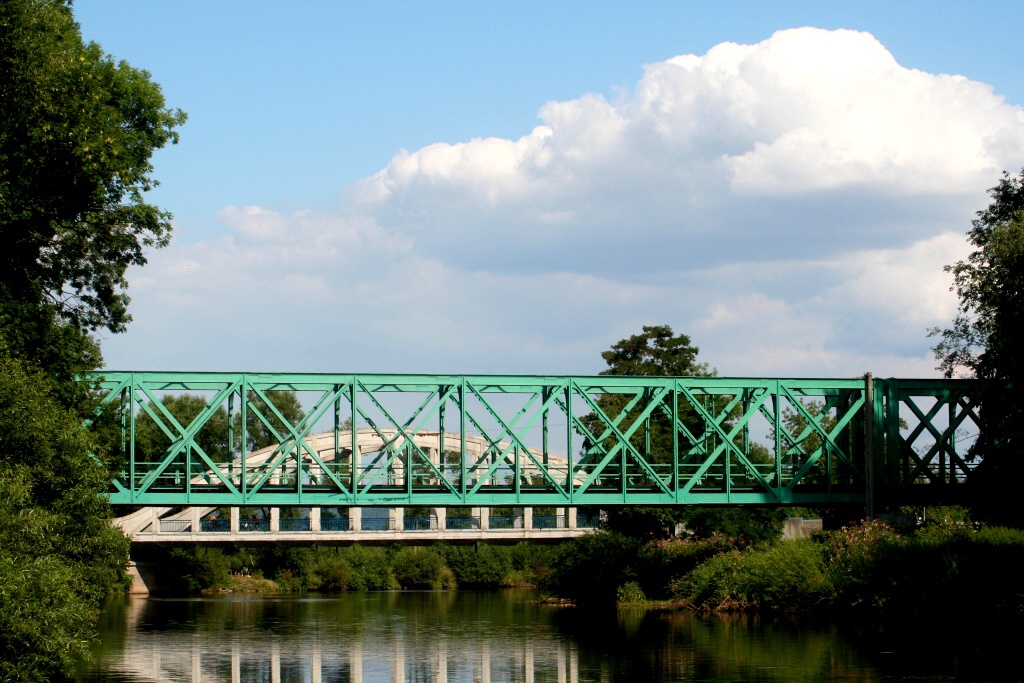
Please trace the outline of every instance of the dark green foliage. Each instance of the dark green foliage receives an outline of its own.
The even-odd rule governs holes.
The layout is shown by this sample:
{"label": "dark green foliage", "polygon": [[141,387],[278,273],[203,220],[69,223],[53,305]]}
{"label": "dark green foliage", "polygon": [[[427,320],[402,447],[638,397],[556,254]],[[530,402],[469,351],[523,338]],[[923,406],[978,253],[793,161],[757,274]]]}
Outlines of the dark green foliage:
{"label": "dark green foliage", "polygon": [[638,548],[636,558],[634,562],[636,582],[649,599],[667,599],[672,597],[671,586],[673,580],[690,572],[707,560],[718,555],[743,546],[735,539],[722,534],[716,534],[706,538],[677,538],[649,541]]}
{"label": "dark green foliage", "polygon": [[[149,408],[171,432],[171,437],[155,422],[146,410],[140,410],[136,418],[135,431],[136,459],[143,461],[155,459],[162,455],[172,440],[179,437],[178,431],[166,418],[156,405],[151,402]],[[196,444],[215,462],[226,462],[231,454],[228,439],[228,417],[226,409],[218,408],[199,430],[195,437]],[[182,428],[186,428],[209,405],[205,397],[188,394],[176,395],[165,395],[161,400],[163,407],[178,421]]]}
{"label": "dark green foliage", "polygon": [[512,571],[512,564],[510,555],[506,547],[484,544],[465,546],[449,545],[441,547],[446,565],[453,571],[458,586],[468,588],[489,588],[502,586]]}
{"label": "dark green foliage", "polygon": [[168,559],[163,566],[166,573],[165,584],[167,590],[177,593],[197,593],[204,589],[226,585],[230,574],[230,561],[220,549],[200,546],[176,546],[170,550]]}
{"label": "dark green foliage", "polygon": [[[1020,351],[1024,342],[1024,307],[1021,303],[1024,292],[1024,173],[1023,169],[1017,178],[1005,173],[999,183],[990,190],[992,201],[988,208],[978,212],[967,237],[975,249],[967,259],[946,268],[954,276],[954,287],[959,299],[959,312],[949,329],[931,331],[942,338],[934,351],[946,376],[962,375],[1008,383],[1015,388],[1024,385],[1024,365]],[[980,411],[980,435],[971,450],[970,456],[984,458],[973,478],[975,510],[988,520],[1008,524],[1024,524],[1020,506],[1014,503],[1016,482],[1024,475],[1024,461],[1019,456],[1024,440],[1024,415],[1020,402],[992,393],[983,399]]]}
{"label": "dark green foliage", "polygon": [[401,587],[407,589],[432,589],[455,588],[455,577],[445,564],[442,555],[436,549],[417,546],[407,546],[400,549],[395,553],[391,561],[392,572]]}
{"label": "dark green foliage", "polygon": [[712,557],[675,583],[673,588],[676,595],[699,609],[772,609],[805,610],[829,598],[829,584],[820,546],[809,541],[790,541],[769,544],[745,551],[735,550]]}
{"label": "dark green foliage", "polygon": [[574,600],[581,603],[598,604],[615,603],[618,588],[624,584],[639,578],[635,567],[637,555],[642,542],[636,538],[610,531],[602,531],[576,538],[562,546],[554,563],[553,572],[545,587],[556,595]]}
{"label": "dark green foliage", "polygon": [[[707,365],[697,363],[698,350],[687,335],[675,335],[669,325],[643,326],[642,333],[619,341],[601,355],[608,366],[601,375],[658,376],[701,376],[710,374]],[[668,536],[679,519],[679,511],[674,508],[637,507],[614,507],[607,510],[604,528],[632,536],[647,538]],[[630,442],[642,454],[650,443],[649,460],[656,463],[672,463],[674,430],[670,412],[656,411],[647,423],[633,433]],[[596,443],[602,434],[604,421],[595,413],[581,418],[589,433],[584,435],[586,452],[598,460],[606,450],[618,445],[616,438],[606,438],[603,443]],[[633,394],[609,394],[599,397],[598,406],[607,418],[614,421],[624,412]],[[687,406],[680,401],[678,416],[697,437],[703,433],[703,421],[697,418]],[[639,417],[642,409],[638,406],[627,413],[620,425],[621,430],[626,431]]]}
{"label": "dark green foliage", "polygon": [[89,642],[98,614],[97,607],[83,596],[82,591],[89,589],[70,565],[55,557],[20,558],[0,549],[0,681],[50,681],[56,672],[73,672],[76,661],[87,654]]}
{"label": "dark green foliage", "polygon": [[785,512],[778,510],[759,508],[688,507],[678,514],[688,531],[700,538],[709,538],[717,534],[736,539],[743,545],[765,541],[778,539],[787,516]]}
{"label": "dark green foliage", "polygon": [[110,591],[123,587],[128,541],[107,523],[110,507],[97,493],[106,486],[106,471],[88,455],[94,443],[81,428],[80,420],[53,399],[54,381],[9,355],[0,341],[0,621],[0,658],[4,663],[6,680],[44,680],[55,671],[68,671],[69,662],[86,653],[100,599]]}
{"label": "dark green foliage", "polygon": [[123,585],[129,542],[109,524],[110,508],[100,494],[109,484],[109,472],[99,464],[115,465],[110,448],[116,441],[109,418],[93,425],[91,436],[82,431],[82,420],[95,405],[91,387],[76,377],[102,365],[98,344],[89,334],[98,330],[122,331],[128,321],[125,269],[146,263],[144,248],[165,245],[170,229],[170,215],[143,201],[142,194],[154,185],[150,160],[153,151],[177,139],[173,129],[184,121],[184,114],[167,110],[159,88],[146,73],[105,55],[97,44],[83,42],[69,3],[52,0],[6,0],[0,4],[0,470],[0,680],[51,680],[70,672],[73,661],[86,653],[100,598]]}
{"label": "dark green foliage", "polygon": [[[246,415],[246,446],[248,451],[253,451],[277,444],[290,437],[290,432],[275,412],[279,413],[292,427],[297,428],[301,423],[305,415],[295,391],[282,390],[265,392],[270,405],[254,392],[249,392],[248,399],[250,405]],[[239,414],[236,418],[235,433],[241,435],[241,419]]]}
{"label": "dark green foliage", "polygon": [[[182,113],[166,109],[161,91],[145,72],[108,57],[97,44],[83,42],[69,4],[52,0],[8,0],[0,4],[0,210],[0,301],[57,311],[58,316],[79,329],[121,331],[129,320],[124,274],[128,266],[145,264],[144,247],[165,245],[170,231],[170,215],[143,201],[142,194],[153,186],[151,158],[153,151],[178,140],[174,129],[186,120]],[[20,310],[16,319],[38,319]]]}

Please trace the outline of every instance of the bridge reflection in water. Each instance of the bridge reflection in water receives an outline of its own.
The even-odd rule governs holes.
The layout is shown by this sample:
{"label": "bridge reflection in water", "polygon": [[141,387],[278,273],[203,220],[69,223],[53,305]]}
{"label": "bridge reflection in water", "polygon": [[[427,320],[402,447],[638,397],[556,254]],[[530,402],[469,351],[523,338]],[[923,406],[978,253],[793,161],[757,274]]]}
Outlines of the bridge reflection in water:
{"label": "bridge reflection in water", "polygon": [[576,642],[551,627],[542,613],[556,608],[482,594],[480,602],[451,593],[353,594],[335,597],[302,597],[178,600],[134,599],[127,601],[127,633],[120,632],[118,651],[98,654],[104,676],[85,680],[208,682],[326,683],[333,680],[357,683],[420,681],[434,683],[502,683],[506,681],[576,683],[589,677],[580,675],[580,656]]}
{"label": "bridge reflection in water", "polygon": [[119,666],[113,667],[131,680],[241,683],[254,681],[318,683],[347,680],[352,683],[421,681],[435,683],[470,681],[488,683],[506,681],[576,683],[580,680],[578,651],[574,644],[564,641],[538,653],[527,643],[521,652],[510,653],[506,648],[492,652],[490,642],[484,641],[468,660],[465,651],[449,653],[443,643],[426,659],[406,660],[405,642],[398,643],[385,659],[365,651],[359,643],[354,644],[343,654],[317,646],[308,651],[297,652],[278,640],[265,645],[233,641],[227,649],[211,650],[194,640],[174,652],[160,651],[155,653],[126,651]]}

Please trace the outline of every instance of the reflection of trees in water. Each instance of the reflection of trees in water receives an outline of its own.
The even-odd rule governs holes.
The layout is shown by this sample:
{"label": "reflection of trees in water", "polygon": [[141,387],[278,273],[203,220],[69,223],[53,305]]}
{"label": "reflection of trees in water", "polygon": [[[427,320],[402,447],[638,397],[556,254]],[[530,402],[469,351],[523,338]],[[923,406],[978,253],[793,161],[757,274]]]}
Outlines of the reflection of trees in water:
{"label": "reflection of trees in water", "polygon": [[580,645],[579,666],[584,670],[605,670],[610,680],[755,680],[761,681],[816,680],[826,678],[874,676],[868,663],[834,628],[826,624],[810,624],[805,620],[751,616],[704,616],[686,612],[620,608],[609,610],[565,610],[556,615],[554,621],[562,633]]}
{"label": "reflection of trees in water", "polygon": [[834,676],[858,671],[872,677],[864,661],[833,630],[758,618],[704,618],[687,613],[644,610],[591,611],[530,604],[526,594],[460,592],[395,592],[313,596],[175,600],[135,599],[108,613],[101,647],[97,653],[101,665],[128,681],[322,681],[446,681],[539,682],[728,679],[786,680]]}

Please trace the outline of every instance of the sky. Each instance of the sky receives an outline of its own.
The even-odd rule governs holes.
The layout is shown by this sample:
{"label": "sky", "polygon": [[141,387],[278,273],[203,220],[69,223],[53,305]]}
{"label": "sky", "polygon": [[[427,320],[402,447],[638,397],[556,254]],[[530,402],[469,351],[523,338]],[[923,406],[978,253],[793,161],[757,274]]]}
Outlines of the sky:
{"label": "sky", "polygon": [[85,38],[152,75],[171,106],[189,114],[178,145],[156,152],[152,201],[174,214],[174,241],[128,275],[134,320],[126,333],[102,337],[107,367],[128,370],[593,374],[604,368],[601,352],[647,325],[667,324],[700,347],[700,358],[724,376],[937,376],[928,329],[949,324],[957,309],[944,266],[968,256],[964,233],[1004,170],[1016,174],[1024,164],[1024,3],[526,2],[230,2],[78,0],[73,7]]}

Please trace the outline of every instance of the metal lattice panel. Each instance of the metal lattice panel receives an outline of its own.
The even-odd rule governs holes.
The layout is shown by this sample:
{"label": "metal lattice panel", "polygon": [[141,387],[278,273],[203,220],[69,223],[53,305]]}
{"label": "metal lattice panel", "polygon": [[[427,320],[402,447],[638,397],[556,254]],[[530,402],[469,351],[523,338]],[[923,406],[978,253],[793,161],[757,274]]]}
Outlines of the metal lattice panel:
{"label": "metal lattice panel", "polygon": [[[951,490],[971,476],[963,430],[976,428],[980,382],[843,379],[742,379],[711,377],[590,377],[110,372],[97,379],[105,396],[98,412],[116,413],[123,434],[110,496],[112,503],[171,506],[190,505],[442,506],[684,504],[808,505],[865,502],[875,491]],[[196,396],[197,412],[186,421],[176,418],[170,397]],[[290,421],[279,392],[294,392],[306,415]],[[252,436],[257,429],[271,443],[254,449]]]}

